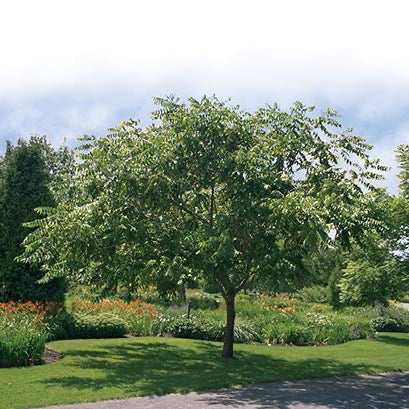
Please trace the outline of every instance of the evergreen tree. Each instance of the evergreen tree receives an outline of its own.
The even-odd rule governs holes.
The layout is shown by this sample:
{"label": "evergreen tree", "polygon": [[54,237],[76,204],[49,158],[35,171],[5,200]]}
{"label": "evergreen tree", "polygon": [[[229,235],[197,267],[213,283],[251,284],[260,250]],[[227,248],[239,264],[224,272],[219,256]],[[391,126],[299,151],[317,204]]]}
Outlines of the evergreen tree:
{"label": "evergreen tree", "polygon": [[34,213],[35,208],[41,206],[51,206],[55,204],[48,186],[51,179],[50,168],[46,161],[46,146],[45,139],[40,140],[34,137],[28,143],[20,140],[16,146],[7,143],[6,153],[0,164],[0,299],[4,301],[15,300],[62,300],[64,291],[64,285],[62,280],[53,280],[46,284],[38,284],[37,282],[43,275],[35,265],[26,265],[16,262],[15,258],[21,254],[23,240],[31,230],[22,224],[39,216]]}

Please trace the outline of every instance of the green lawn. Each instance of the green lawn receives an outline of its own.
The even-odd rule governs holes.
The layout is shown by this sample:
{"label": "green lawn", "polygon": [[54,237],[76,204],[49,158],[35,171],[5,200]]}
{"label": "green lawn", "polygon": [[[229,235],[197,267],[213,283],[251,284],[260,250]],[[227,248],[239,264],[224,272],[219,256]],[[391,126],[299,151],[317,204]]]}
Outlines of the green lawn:
{"label": "green lawn", "polygon": [[248,345],[236,345],[237,360],[221,360],[219,343],[168,338],[147,338],[60,341],[51,343],[48,346],[64,354],[64,359],[52,364],[26,368],[0,369],[0,409],[32,408],[55,404],[80,402],[145,395],[195,391],[261,382],[386,371],[409,370],[409,334],[383,334],[376,340],[360,340],[341,345],[322,347],[303,347]]}

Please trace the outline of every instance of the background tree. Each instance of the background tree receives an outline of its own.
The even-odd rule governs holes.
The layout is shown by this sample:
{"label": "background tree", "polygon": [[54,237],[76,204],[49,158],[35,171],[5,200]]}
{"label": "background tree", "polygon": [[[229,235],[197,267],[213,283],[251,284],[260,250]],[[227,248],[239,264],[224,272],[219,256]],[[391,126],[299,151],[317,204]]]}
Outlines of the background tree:
{"label": "background tree", "polygon": [[343,253],[344,269],[338,281],[337,286],[340,291],[340,300],[345,304],[372,304],[375,300],[386,303],[389,298],[396,298],[409,290],[408,248],[409,194],[409,152],[408,145],[399,145],[397,149],[397,159],[400,169],[398,176],[399,180],[399,196],[390,196],[385,190],[379,189],[365,195],[365,206],[372,214],[372,218],[377,221],[374,227],[357,240],[351,248],[345,249]]}
{"label": "background tree", "polygon": [[399,192],[401,197],[406,200],[409,200],[409,144],[402,144],[397,146],[396,152],[396,156],[400,171],[398,175],[399,181]]}
{"label": "background tree", "polygon": [[399,196],[394,202],[394,213],[397,223],[396,222],[397,227],[395,237],[395,252],[400,261],[400,267],[402,271],[406,272],[407,279],[406,282],[406,291],[409,291],[409,144],[404,145],[399,145],[396,150],[398,163],[400,170],[398,175],[399,181]]}
{"label": "background tree", "polygon": [[55,166],[56,161],[46,161],[53,150],[47,143],[44,137],[33,137],[27,142],[20,140],[15,147],[8,142],[5,157],[1,159],[0,185],[0,297],[2,301],[15,300],[59,300],[63,298],[64,285],[62,279],[52,280],[46,284],[40,285],[36,282],[43,276],[38,266],[23,265],[15,261],[15,257],[19,256],[22,252],[22,242],[30,230],[22,224],[39,216],[33,211],[35,207],[55,204],[49,189],[49,183],[56,172],[52,173],[50,168]]}
{"label": "background tree", "polygon": [[153,115],[154,124],[142,130],[135,121],[126,122],[102,138],[84,138],[83,152],[73,180],[61,184],[60,199],[56,208],[39,210],[48,218],[29,224],[37,229],[27,238],[24,260],[28,262],[42,262],[46,280],[61,275],[90,282],[101,282],[108,286],[120,283],[132,286],[165,277],[181,279],[188,276],[202,276],[218,285],[226,303],[226,321],[223,356],[232,358],[235,315],[235,296],[250,280],[265,276],[280,276],[279,265],[295,263],[295,258],[288,251],[289,242],[308,251],[329,240],[331,232],[346,243],[352,235],[358,235],[371,224],[370,216],[361,205],[362,185],[371,188],[370,180],[379,178],[379,171],[386,169],[368,156],[369,145],[348,130],[342,130],[332,111],[313,117],[313,109],[298,103],[287,113],[274,106],[267,106],[251,114],[213,98],[204,98],[199,101],[190,98],[185,105],[174,98],[156,99],[159,108]]}

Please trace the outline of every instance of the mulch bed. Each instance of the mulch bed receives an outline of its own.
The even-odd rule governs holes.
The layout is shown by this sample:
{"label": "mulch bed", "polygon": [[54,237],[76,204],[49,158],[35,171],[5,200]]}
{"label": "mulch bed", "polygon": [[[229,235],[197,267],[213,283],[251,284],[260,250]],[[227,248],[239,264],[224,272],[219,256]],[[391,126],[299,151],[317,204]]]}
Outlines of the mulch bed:
{"label": "mulch bed", "polygon": [[61,360],[63,356],[62,354],[51,349],[47,348],[45,348],[44,354],[43,354],[41,362],[43,364],[48,364]]}

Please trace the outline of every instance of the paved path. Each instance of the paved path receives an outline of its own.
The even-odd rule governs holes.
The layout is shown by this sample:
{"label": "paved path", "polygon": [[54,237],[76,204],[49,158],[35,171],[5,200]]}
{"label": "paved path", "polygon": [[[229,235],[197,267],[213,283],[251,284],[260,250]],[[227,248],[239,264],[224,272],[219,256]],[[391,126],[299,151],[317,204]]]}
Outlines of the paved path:
{"label": "paved path", "polygon": [[54,406],[46,409],[203,409],[207,408],[218,409],[239,409],[243,408],[260,409],[356,409],[409,409],[409,372],[374,375],[370,375],[351,377],[340,377],[314,380],[274,383],[245,387],[247,388],[227,389],[209,393],[172,394],[159,397],[144,397],[85,404],[62,406]]}

